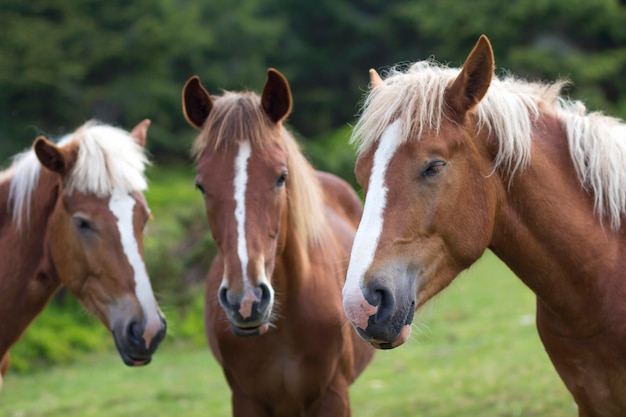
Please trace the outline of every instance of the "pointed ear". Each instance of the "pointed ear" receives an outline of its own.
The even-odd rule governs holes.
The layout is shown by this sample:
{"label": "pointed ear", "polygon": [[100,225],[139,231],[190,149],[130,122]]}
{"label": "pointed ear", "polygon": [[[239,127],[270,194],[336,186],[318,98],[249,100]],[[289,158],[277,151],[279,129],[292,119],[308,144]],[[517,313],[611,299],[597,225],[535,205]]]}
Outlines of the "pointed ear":
{"label": "pointed ear", "polygon": [[182,96],[182,101],[183,113],[188,123],[193,127],[199,130],[201,129],[213,106],[213,102],[208,92],[201,83],[199,77],[194,75],[186,83],[183,89]]}
{"label": "pointed ear", "polygon": [[137,144],[138,144],[142,147],[145,147],[147,136],[147,130],[151,123],[150,119],[145,119],[134,127],[130,133],[130,136],[134,138]]}
{"label": "pointed ear", "polygon": [[382,79],[375,69],[370,69],[369,71],[371,88],[374,88],[379,85],[383,83]]}
{"label": "pointed ear", "polygon": [[273,122],[277,123],[285,119],[291,111],[292,107],[292,98],[289,85],[285,77],[277,70],[270,67],[267,71],[267,79],[262,93],[261,102],[264,110]]}
{"label": "pointed ear", "polygon": [[52,171],[64,175],[70,170],[72,162],[63,150],[48,140],[43,136],[39,136],[35,141],[33,146],[37,157],[43,166]]}
{"label": "pointed ear", "polygon": [[468,111],[478,104],[486,94],[492,80],[494,69],[494,57],[492,48],[490,43],[486,36],[482,35],[469,55],[460,73],[452,84],[448,87],[446,97],[448,103],[451,109],[455,111],[458,116],[462,116]]}

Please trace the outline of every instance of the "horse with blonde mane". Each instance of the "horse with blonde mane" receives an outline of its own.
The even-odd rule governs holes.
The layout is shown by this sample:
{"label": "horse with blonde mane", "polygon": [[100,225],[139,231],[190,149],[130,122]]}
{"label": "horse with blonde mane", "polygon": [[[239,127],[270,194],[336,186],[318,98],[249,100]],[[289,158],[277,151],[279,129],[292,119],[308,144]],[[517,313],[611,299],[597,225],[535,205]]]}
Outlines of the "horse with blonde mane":
{"label": "horse with blonde mane", "polygon": [[552,363],[577,403],[580,417],[615,417],[626,416],[626,230],[623,224],[626,207],[626,124],[601,113],[587,113],[582,103],[569,101],[559,96],[564,83],[532,83],[510,77],[501,79],[494,76],[494,55],[488,39],[481,37],[461,69],[449,68],[430,61],[417,62],[404,71],[392,69],[384,81],[375,71],[371,71],[372,86],[351,138],[359,147],[355,173],[366,194],[364,214],[356,236],[343,295],[345,312],[362,337],[378,348],[394,348],[408,339],[415,311],[451,283],[460,272],[475,262],[488,247],[537,295],[537,329]]}
{"label": "horse with blonde mane", "polygon": [[210,230],[218,247],[218,253],[211,265],[206,281],[205,326],[210,347],[221,366],[231,389],[233,415],[238,417],[271,416],[350,416],[348,388],[371,360],[375,349],[360,339],[346,320],[342,310],[341,293],[353,238],[362,212],[361,202],[352,188],[336,176],[315,170],[301,153],[296,141],[282,124],[291,111],[292,99],[288,82],[277,70],[269,69],[262,96],[249,92],[227,92],[217,97],[210,96],[196,76],[189,79],[183,90],[183,110],[188,123],[201,131],[193,146],[197,161],[196,187],[203,193]]}
{"label": "horse with blonde mane", "polygon": [[88,311],[96,315],[110,331],[123,362],[130,367],[148,364],[166,332],[165,319],[156,302],[143,258],[142,233],[150,215],[147,203],[142,193],[147,187],[144,171],[147,161],[144,150],[149,120],[143,120],[130,133],[111,126],[88,122],[56,144],[41,136],[35,140],[32,149],[17,156],[11,166],[0,174],[0,249],[6,258],[0,265],[0,354],[0,370],[5,373],[9,363],[9,350],[62,285],[77,297]]}

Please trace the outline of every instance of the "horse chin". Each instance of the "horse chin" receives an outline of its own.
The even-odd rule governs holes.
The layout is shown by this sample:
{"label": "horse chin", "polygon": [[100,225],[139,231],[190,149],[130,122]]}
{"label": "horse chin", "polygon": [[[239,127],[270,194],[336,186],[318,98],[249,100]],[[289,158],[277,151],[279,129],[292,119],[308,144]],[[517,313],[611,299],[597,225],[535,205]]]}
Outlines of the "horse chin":
{"label": "horse chin", "polygon": [[130,356],[130,355],[120,352],[122,359],[127,366],[132,367],[138,367],[148,365],[151,361],[152,357],[142,358],[135,358]]}
{"label": "horse chin", "polygon": [[410,324],[406,324],[402,329],[398,337],[391,342],[383,342],[375,340],[371,340],[370,343],[373,347],[377,349],[386,350],[393,349],[405,343],[409,338],[412,328]]}
{"label": "horse chin", "polygon": [[232,329],[236,336],[246,337],[255,336],[260,336],[266,333],[269,328],[269,323],[264,323],[259,326],[253,327],[240,327],[232,323],[231,324]]}

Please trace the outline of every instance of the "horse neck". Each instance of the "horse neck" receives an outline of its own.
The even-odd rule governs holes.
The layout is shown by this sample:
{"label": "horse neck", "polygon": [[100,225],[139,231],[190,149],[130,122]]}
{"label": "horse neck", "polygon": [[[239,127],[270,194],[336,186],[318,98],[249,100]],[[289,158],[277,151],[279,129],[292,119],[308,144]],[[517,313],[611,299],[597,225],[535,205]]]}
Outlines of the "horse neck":
{"label": "horse neck", "polygon": [[559,122],[553,118],[545,117],[535,127],[530,165],[522,172],[516,173],[512,180],[503,176],[503,191],[495,224],[491,248],[537,296],[539,304],[547,308],[558,322],[567,323],[568,332],[575,334],[587,334],[594,331],[598,317],[593,312],[600,314],[608,280],[619,274],[618,270],[625,266],[619,262],[621,236],[611,232],[607,223],[602,227],[594,212],[592,197],[582,189],[570,157],[565,133]]}
{"label": "horse neck", "polygon": [[0,358],[20,336],[30,323],[43,309],[60,284],[51,262],[44,242],[48,241],[47,231],[48,221],[57,201],[59,182],[56,176],[42,169],[38,186],[34,192],[29,223],[22,225],[22,230],[17,230],[7,209],[8,184],[4,183],[0,185],[0,202],[2,206],[1,217],[0,251],[12,260],[5,262],[0,270],[0,317],[11,317],[11,325],[0,326]]}

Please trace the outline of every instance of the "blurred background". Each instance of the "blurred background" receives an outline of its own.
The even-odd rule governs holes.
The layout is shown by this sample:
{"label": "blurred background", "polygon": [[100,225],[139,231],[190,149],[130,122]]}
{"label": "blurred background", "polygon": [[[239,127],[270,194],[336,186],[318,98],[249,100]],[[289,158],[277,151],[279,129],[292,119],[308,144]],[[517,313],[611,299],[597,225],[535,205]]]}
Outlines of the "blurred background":
{"label": "blurred background", "polygon": [[27,146],[40,131],[55,136],[71,131],[89,117],[130,128],[143,118],[152,118],[149,146],[158,164],[186,160],[192,133],[181,116],[180,95],[183,84],[192,74],[198,74],[210,92],[218,93],[223,89],[261,89],[268,66],[277,67],[290,80],[296,104],[289,123],[306,139],[314,139],[352,122],[367,84],[367,70],[432,57],[458,67],[481,34],[487,34],[494,47],[497,69],[538,80],[572,79],[571,96],[584,99],[588,107],[626,115],[626,7],[622,0],[541,0],[504,2],[493,0],[317,0],[232,0],[227,2],[187,0],[106,0],[2,0],[0,7],[0,150],[3,159]]}
{"label": "blurred background", "polygon": [[[288,121],[308,157],[320,168],[338,174],[356,186],[353,176],[354,150],[346,143],[369,81],[368,68],[383,72],[392,65],[430,58],[459,67],[481,34],[487,34],[494,48],[497,72],[544,82],[564,78],[572,81],[564,95],[585,101],[587,108],[626,118],[626,2],[614,0],[525,0],[504,2],[497,0],[242,0],[220,1],[178,0],[0,0],[0,162],[6,168],[12,155],[30,146],[37,135],[59,138],[92,117],[128,130],[145,118],[152,119],[147,145],[154,165],[149,169],[150,189],[146,195],[155,217],[145,233],[146,259],[154,288],[169,319],[169,341],[197,347],[209,359],[202,328],[202,281],[215,249],[207,227],[202,202],[193,187],[194,167],[188,151],[195,135],[181,114],[181,89],[187,79],[196,73],[210,92],[219,95],[223,89],[261,91],[267,67],[277,67],[289,80],[294,98],[294,110]],[[68,364],[101,350],[111,351],[113,343],[101,324],[84,313],[75,299],[62,290],[13,350],[12,376],[18,379],[42,369]],[[441,324],[446,329],[467,314],[467,319],[485,304],[503,302],[504,311],[519,300],[519,317],[530,317],[529,340],[541,370],[569,408],[570,401],[562,391],[532,327],[533,297],[500,265],[490,256],[479,287],[448,291],[468,291],[463,300],[480,299]],[[492,287],[492,275],[505,276],[508,287]],[[56,415],[24,411],[16,405],[11,415]],[[451,336],[432,345],[449,347],[459,338]],[[523,293],[522,298],[503,299],[501,292]],[[521,414],[509,411],[496,415],[531,415],[523,406]],[[522,337],[515,326],[510,328],[511,338]],[[217,385],[226,386],[218,370]],[[483,360],[499,357],[487,352]],[[0,393],[0,416],[5,398]],[[494,297],[485,303],[486,290]],[[494,308],[495,315],[501,318],[502,311]]]}

